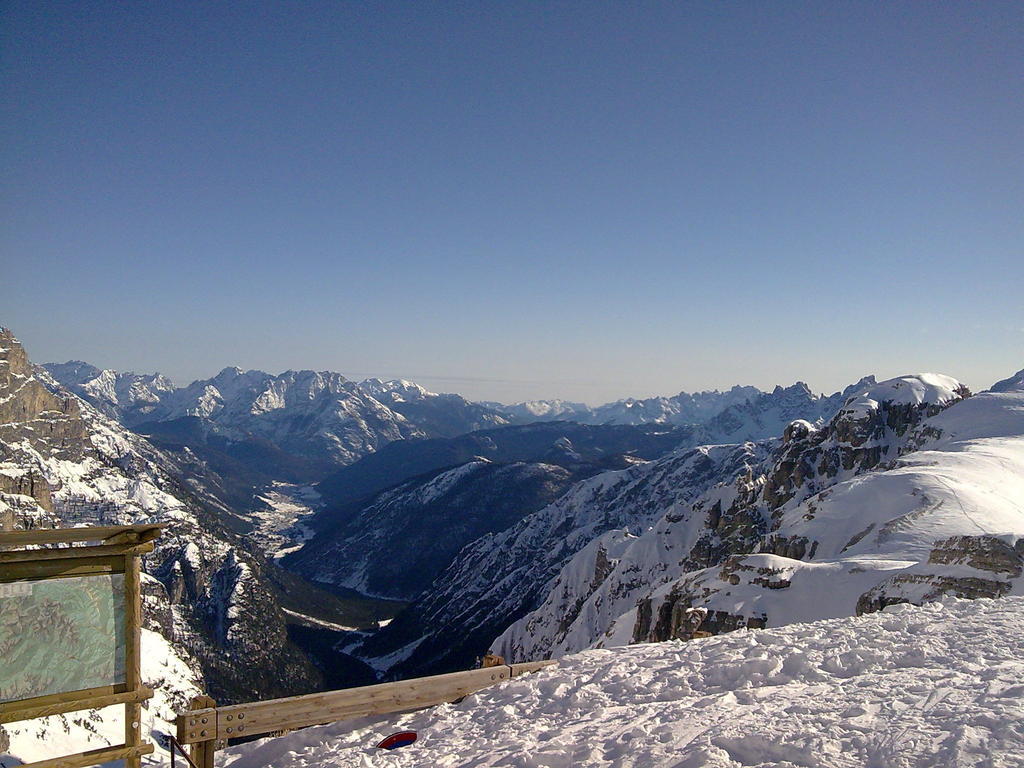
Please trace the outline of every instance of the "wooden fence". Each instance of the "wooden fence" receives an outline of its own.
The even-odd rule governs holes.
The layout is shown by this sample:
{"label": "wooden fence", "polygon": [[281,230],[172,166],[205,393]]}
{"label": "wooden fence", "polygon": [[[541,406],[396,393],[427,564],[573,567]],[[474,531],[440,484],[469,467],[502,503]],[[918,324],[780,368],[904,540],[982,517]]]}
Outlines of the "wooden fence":
{"label": "wooden fence", "polygon": [[552,661],[538,661],[490,667],[389,683],[219,707],[208,696],[193,700],[193,709],[177,716],[177,740],[191,746],[191,758],[198,768],[213,768],[214,751],[232,738],[262,735],[371,715],[403,712],[455,701],[469,694],[556,663]]}

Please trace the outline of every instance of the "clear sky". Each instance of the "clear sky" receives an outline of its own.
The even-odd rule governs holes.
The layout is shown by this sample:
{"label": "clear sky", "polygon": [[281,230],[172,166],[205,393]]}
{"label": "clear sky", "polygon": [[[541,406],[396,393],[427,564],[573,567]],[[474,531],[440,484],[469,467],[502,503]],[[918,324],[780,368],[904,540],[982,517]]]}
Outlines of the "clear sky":
{"label": "clear sky", "polygon": [[0,324],[12,327],[36,361],[81,358],[104,367],[164,372],[182,383],[225,367],[334,369],[350,375],[414,378],[432,389],[500,400],[558,396],[590,402],[750,383],[764,387],[803,379],[817,391],[833,391],[867,373],[945,372],[980,389],[1024,366],[1024,5],[1019,2],[486,2],[74,3],[26,1],[0,4]]}

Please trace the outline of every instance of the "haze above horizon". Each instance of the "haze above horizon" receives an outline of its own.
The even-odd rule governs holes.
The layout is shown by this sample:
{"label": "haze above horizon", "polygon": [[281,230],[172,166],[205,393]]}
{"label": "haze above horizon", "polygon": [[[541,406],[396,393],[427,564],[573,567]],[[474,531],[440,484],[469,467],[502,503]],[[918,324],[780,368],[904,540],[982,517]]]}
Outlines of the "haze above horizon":
{"label": "haze above horizon", "polygon": [[0,315],[37,361],[79,359],[118,370],[160,371],[182,384],[232,365],[271,371],[309,368],[416,381],[432,389],[500,402],[556,397],[593,403],[753,383],[764,390],[800,379],[829,394],[872,372],[880,378],[921,371],[946,372],[979,391],[1024,366],[1024,99],[1024,17],[1018,3],[555,4],[369,3],[138,4],[9,2],[0,7],[0,215],[0,271],[5,287]]}

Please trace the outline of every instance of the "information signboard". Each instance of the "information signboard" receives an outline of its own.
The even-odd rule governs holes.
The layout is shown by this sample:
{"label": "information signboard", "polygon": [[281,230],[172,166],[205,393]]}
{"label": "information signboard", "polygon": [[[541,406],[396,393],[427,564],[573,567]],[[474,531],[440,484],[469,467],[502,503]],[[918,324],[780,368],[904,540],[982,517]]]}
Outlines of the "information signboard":
{"label": "information signboard", "polygon": [[125,592],[124,573],[113,573],[0,584],[0,657],[4,662],[0,667],[0,702],[4,702],[126,683],[125,660]]}

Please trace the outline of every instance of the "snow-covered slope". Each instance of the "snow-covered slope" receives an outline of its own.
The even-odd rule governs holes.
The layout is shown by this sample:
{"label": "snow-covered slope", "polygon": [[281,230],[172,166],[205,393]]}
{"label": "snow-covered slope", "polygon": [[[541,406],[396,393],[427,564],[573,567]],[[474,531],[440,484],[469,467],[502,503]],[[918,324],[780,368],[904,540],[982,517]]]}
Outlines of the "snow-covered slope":
{"label": "snow-covered slope", "polygon": [[676,451],[658,460],[615,471],[606,472],[575,484],[564,496],[502,532],[486,535],[470,544],[415,603],[365,644],[364,655],[389,658],[387,664],[405,673],[465,668],[466,661],[486,651],[493,636],[536,605],[547,583],[574,554],[606,531],[627,526],[638,534],[663,512],[685,506],[709,487],[732,478],[751,464],[759,464],[768,450],[766,445],[752,443],[738,446],[710,447]]}
{"label": "snow-covered slope", "polygon": [[[505,531],[472,542],[408,610],[362,645],[364,655],[405,674],[454,668],[488,649],[492,639],[485,632],[497,633],[550,598],[547,615],[552,633],[562,633],[578,622],[607,624],[608,619],[591,617],[593,605],[587,598],[602,585],[627,543],[664,516],[674,517],[716,484],[759,475],[781,449],[778,440],[681,449],[658,460],[620,472],[608,472],[575,485],[561,499]],[[709,422],[688,432],[684,446],[709,439],[715,431],[729,436],[762,434],[793,417],[818,418],[839,408],[845,400],[814,397],[804,384],[762,395],[727,409]],[[625,576],[631,587],[616,587],[626,601],[643,584],[638,573]],[[846,399],[877,386],[870,376],[844,392]],[[559,581],[552,581],[575,555],[575,562]],[[599,595],[594,599],[604,605],[607,598]],[[554,642],[546,634],[542,644]],[[523,631],[533,635],[535,626]]]}
{"label": "snow-covered slope", "polygon": [[722,632],[741,626],[770,626],[871,611],[895,602],[928,600],[945,593],[976,597],[1007,594],[1020,579],[1024,557],[1024,392],[986,393],[964,400],[965,391],[951,378],[927,374],[883,382],[850,399],[823,429],[799,421],[788,427],[782,447],[760,470],[709,490],[686,508],[666,514],[638,537],[628,530],[611,531],[576,556],[550,585],[543,606],[508,629],[495,645],[511,658],[557,655],[588,647]]}
{"label": "snow-covered slope", "polygon": [[[1024,597],[999,600],[948,600],[921,607],[900,605],[866,616],[742,632],[684,643],[669,642],[586,652],[561,659],[560,665],[475,694],[458,703],[404,715],[318,727],[231,748],[218,755],[220,768],[334,768],[338,766],[534,767],[758,768],[935,768],[1016,768],[1024,764]],[[418,731],[419,741],[390,753],[373,748],[386,734],[405,729]]]}

